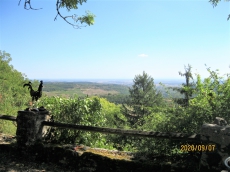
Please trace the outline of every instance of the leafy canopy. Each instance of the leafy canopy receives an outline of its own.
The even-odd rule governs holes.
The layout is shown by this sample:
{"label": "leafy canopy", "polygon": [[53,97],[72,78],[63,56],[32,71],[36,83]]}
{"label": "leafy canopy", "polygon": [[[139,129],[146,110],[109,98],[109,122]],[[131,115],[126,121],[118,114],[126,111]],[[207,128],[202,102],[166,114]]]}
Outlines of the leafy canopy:
{"label": "leafy canopy", "polygon": [[[80,4],[81,5],[85,2],[87,2],[87,0],[56,0],[56,8],[57,14],[54,20],[57,20],[58,15],[59,16],[69,24],[73,26],[75,28],[79,29],[86,26],[81,25],[76,24],[79,22],[82,24],[86,23],[85,24],[89,25],[89,26],[94,24],[94,21],[95,15],[88,11],[85,13],[87,14],[80,17],[76,17],[78,16],[76,14],[69,16],[63,16],[60,11],[60,8],[66,8],[68,12],[73,9],[78,9],[78,5]],[[29,9],[36,10],[40,10],[38,9],[34,9],[31,5],[31,0],[24,0],[24,9],[31,10]],[[66,19],[71,18],[72,18],[73,22],[71,22],[68,20]],[[21,0],[19,2],[19,6],[21,1]],[[41,7],[40,9],[42,9]]]}
{"label": "leafy canopy", "polygon": [[[25,108],[30,98],[27,90],[22,87],[25,82],[28,82],[25,75],[21,73],[14,69],[12,65],[10,65],[10,63],[12,59],[10,54],[4,51],[0,51],[0,114],[6,114],[16,116],[17,112],[19,109],[21,110]],[[0,132],[8,133],[13,134],[15,131],[15,127],[11,122],[4,120],[0,120]]]}

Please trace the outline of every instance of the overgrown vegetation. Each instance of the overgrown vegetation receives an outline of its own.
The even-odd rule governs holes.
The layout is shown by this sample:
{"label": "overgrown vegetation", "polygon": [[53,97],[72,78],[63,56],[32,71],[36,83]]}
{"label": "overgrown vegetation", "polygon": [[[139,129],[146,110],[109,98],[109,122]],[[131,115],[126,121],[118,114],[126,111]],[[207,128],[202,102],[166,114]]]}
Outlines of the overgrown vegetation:
{"label": "overgrown vegetation", "polygon": [[[173,89],[182,93],[179,101],[175,101],[175,96],[171,95],[167,90],[172,88],[161,87],[165,95],[167,92],[167,102],[161,91],[157,90],[152,77],[145,73],[135,76],[133,86],[128,90],[128,94],[123,97],[118,95],[107,95],[103,98],[98,96],[73,95],[72,97],[44,96],[38,101],[37,106],[43,106],[50,111],[53,116],[55,121],[59,122],[103,127],[146,130],[164,132],[199,133],[202,123],[209,123],[213,121],[215,117],[224,117],[229,123],[230,103],[230,79],[228,73],[223,77],[219,75],[218,70],[211,70],[211,68],[206,68],[210,75],[202,80],[199,74],[192,75],[191,66],[185,68],[185,73],[179,73],[185,78],[185,82],[180,88]],[[55,129],[52,134],[52,142],[59,143],[75,143],[87,145],[87,146],[130,151],[138,151],[159,154],[169,154],[178,153],[179,143],[168,140],[131,137],[87,132],[67,129]],[[17,115],[17,110],[21,110],[27,107],[30,99],[28,91],[21,86],[29,80],[24,75],[14,69],[9,63],[11,59],[9,54],[5,52],[1,52],[0,57],[0,114]],[[11,123],[0,119],[0,132],[15,134],[15,126]],[[69,90],[75,88],[71,84],[55,86],[48,84],[44,86],[50,92],[63,89]],[[93,87],[102,89],[100,84],[87,83],[89,87]],[[116,87],[115,85],[111,85],[107,87]],[[39,83],[34,81],[35,86]],[[83,89],[82,85],[77,85]]]}
{"label": "overgrown vegetation", "polygon": [[[47,108],[51,113],[56,121],[65,123],[85,125],[92,126],[105,126],[106,122],[105,114],[101,113],[102,106],[101,108],[100,100],[96,97],[90,98],[86,98],[82,99],[77,97],[67,99],[58,97],[46,97],[37,103],[38,106],[43,106]],[[105,141],[101,133],[94,133],[74,130],[64,129],[57,129],[52,132],[53,133],[51,140],[55,143],[70,143],[75,144],[73,143],[85,144],[91,146],[101,146]]]}
{"label": "overgrown vegetation", "polygon": [[[12,59],[9,53],[7,53],[4,51],[0,51],[0,114],[6,114],[15,116],[17,115],[17,111],[24,108],[28,105],[30,99],[27,90],[22,87],[23,84],[28,81],[28,80],[25,75],[21,73],[14,69],[12,65],[9,64]],[[0,120],[0,132],[7,132],[5,133],[15,134],[16,129],[13,123],[8,121],[2,120]]]}

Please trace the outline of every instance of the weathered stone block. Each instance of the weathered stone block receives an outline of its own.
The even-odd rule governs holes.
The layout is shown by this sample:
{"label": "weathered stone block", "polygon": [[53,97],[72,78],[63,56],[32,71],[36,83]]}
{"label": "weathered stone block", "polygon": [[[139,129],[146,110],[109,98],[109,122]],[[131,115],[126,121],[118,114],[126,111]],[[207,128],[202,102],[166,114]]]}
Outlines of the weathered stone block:
{"label": "weathered stone block", "polygon": [[46,126],[43,126],[42,123],[44,121],[49,121],[51,118],[48,111],[18,111],[17,122],[17,129],[16,134],[17,142],[18,146],[22,147],[27,146],[33,145],[38,142],[42,141],[47,135],[49,131],[50,127]]}

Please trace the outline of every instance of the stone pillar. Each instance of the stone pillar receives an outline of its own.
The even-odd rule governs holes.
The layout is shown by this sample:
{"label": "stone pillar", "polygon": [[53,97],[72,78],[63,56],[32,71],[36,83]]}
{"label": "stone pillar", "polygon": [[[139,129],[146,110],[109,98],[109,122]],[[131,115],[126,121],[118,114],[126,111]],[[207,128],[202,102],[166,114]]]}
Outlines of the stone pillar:
{"label": "stone pillar", "polygon": [[230,171],[224,163],[230,163],[230,161],[226,162],[226,160],[230,155],[230,126],[226,124],[228,123],[222,118],[216,117],[215,121],[211,124],[204,124],[201,129],[201,141],[202,141],[204,145],[210,144],[215,145],[215,150],[213,151],[208,151],[202,152],[201,160],[200,165],[200,170],[202,171],[206,170],[211,171],[219,171],[217,172],[226,171]]}
{"label": "stone pillar", "polygon": [[17,122],[17,129],[16,133],[17,143],[19,147],[22,147],[34,145],[34,144],[43,140],[47,135],[50,127],[46,126],[42,126],[42,122],[45,121],[50,121],[51,117],[49,114],[49,112],[43,109],[44,110],[40,111],[37,109],[37,111],[33,111],[28,110],[22,111],[18,111],[18,115],[16,120]]}

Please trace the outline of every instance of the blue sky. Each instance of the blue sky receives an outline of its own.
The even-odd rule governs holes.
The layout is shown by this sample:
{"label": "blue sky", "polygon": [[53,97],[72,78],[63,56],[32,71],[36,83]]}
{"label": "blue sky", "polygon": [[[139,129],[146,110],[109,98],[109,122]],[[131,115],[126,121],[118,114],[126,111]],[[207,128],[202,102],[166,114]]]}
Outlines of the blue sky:
{"label": "blue sky", "polygon": [[19,71],[27,75],[28,79],[133,79],[135,75],[140,74],[145,71],[155,79],[168,78],[182,78],[178,75],[178,71],[184,71],[184,65],[191,64],[193,68],[192,72],[201,74],[202,78],[208,76],[204,63],[213,69],[220,69],[220,74],[230,73],[230,21],[227,21],[227,17],[230,12],[230,2],[221,1],[215,9],[207,0],[162,1],[158,0],[147,1],[135,0],[116,0],[112,1],[108,0],[89,0],[77,9],[68,12],[64,9],[61,10],[63,15],[69,15],[76,14],[81,16],[88,10],[96,15],[94,26],[88,26],[81,29],[74,29],[59,17],[54,21],[56,14],[55,0],[31,0],[31,3],[34,8],[44,8],[40,10],[25,10],[23,2],[18,7],[18,0],[0,0],[0,50],[4,50],[11,54],[12,60],[11,64]]}

